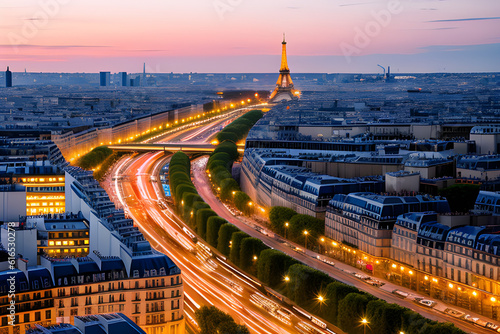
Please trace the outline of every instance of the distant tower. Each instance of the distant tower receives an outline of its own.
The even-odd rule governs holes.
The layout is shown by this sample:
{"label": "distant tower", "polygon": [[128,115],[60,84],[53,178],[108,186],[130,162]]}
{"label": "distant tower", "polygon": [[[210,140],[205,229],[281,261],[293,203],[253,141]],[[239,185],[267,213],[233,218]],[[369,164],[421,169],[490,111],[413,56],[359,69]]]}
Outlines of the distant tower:
{"label": "distant tower", "polygon": [[386,80],[391,80],[390,66],[388,66],[387,77],[386,75]]}
{"label": "distant tower", "polygon": [[282,56],[281,61],[280,74],[276,84],[276,88],[272,93],[270,97],[270,102],[278,102],[284,100],[288,101],[293,99],[300,93],[294,89],[293,82],[290,75],[290,71],[287,64],[286,47],[285,34],[283,35],[282,50]]}
{"label": "distant tower", "polygon": [[124,86],[128,86],[127,83],[128,83],[127,80],[127,72],[119,72],[119,79],[121,83],[121,86],[126,87]]}
{"label": "distant tower", "polygon": [[110,86],[110,81],[111,73],[109,72],[100,72],[100,86],[103,87]]}
{"label": "distant tower", "polygon": [[6,83],[6,87],[12,87],[12,73],[9,69],[9,65],[5,73]]}
{"label": "distant tower", "polygon": [[143,71],[141,85],[143,86],[147,86],[146,77],[146,66],[144,62],[143,67]]}

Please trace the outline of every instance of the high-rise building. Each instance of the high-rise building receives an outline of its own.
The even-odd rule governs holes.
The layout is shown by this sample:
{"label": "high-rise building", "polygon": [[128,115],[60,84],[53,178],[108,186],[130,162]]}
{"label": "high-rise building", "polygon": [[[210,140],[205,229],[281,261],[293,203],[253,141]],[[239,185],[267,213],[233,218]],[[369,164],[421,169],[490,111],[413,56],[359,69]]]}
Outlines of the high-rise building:
{"label": "high-rise building", "polygon": [[130,80],[130,86],[132,87],[136,87],[141,86],[141,76],[136,76],[138,77],[132,78]]}
{"label": "high-rise building", "polygon": [[276,84],[276,87],[270,97],[270,102],[278,102],[284,100],[288,101],[293,99],[301,93],[294,89],[293,83],[287,63],[286,46],[285,35],[283,35],[282,50],[282,56],[281,61],[280,74]]}
{"label": "high-rise building", "polygon": [[141,86],[147,86],[146,77],[146,66],[144,62],[143,67],[143,71],[141,83]]}
{"label": "high-rise building", "polygon": [[100,72],[100,85],[101,87],[110,86],[110,72]]}
{"label": "high-rise building", "polygon": [[9,67],[7,67],[7,69],[5,73],[6,83],[6,87],[12,87],[12,73],[9,69]]}
{"label": "high-rise building", "polygon": [[119,79],[121,83],[121,86],[126,87],[124,86],[128,86],[127,77],[127,72],[119,72]]}

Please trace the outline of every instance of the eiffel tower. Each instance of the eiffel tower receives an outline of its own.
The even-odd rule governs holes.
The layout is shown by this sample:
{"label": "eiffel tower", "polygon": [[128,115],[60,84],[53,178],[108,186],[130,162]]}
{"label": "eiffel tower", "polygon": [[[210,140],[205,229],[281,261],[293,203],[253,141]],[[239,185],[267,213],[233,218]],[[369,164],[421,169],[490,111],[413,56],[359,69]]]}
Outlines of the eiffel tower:
{"label": "eiffel tower", "polygon": [[285,34],[283,35],[282,50],[282,56],[281,61],[280,74],[276,84],[276,87],[272,93],[270,97],[270,102],[279,102],[283,100],[289,101],[290,100],[295,99],[300,95],[299,91],[294,89],[293,81],[290,75],[290,71],[287,64],[286,47]]}

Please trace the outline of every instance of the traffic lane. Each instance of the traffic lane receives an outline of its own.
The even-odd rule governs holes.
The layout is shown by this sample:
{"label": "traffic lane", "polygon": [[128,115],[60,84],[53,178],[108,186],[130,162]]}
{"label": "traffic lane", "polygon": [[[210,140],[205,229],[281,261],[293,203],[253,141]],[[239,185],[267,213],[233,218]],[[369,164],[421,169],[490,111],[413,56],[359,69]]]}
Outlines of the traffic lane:
{"label": "traffic lane", "polygon": [[[214,302],[206,299],[205,294],[210,294],[213,299],[227,298],[227,296],[221,296],[220,293],[221,286],[219,281],[214,281],[211,276],[207,273],[206,278],[211,279],[211,284],[200,286],[200,280],[205,283],[205,279],[198,274],[199,271],[206,271],[202,263],[201,263],[188,252],[173,252],[178,247],[164,247],[165,244],[169,245],[173,245],[173,240],[167,240],[168,235],[165,234],[161,240],[157,231],[153,231],[156,224],[149,214],[145,216],[142,214],[143,206],[136,208],[130,208],[130,215],[134,217],[136,221],[142,221],[140,225],[145,235],[149,235],[155,242],[155,244],[161,246],[161,250],[171,256],[174,261],[181,264],[181,270],[186,273],[185,286],[193,287],[193,291],[187,291],[189,296],[195,296],[198,303],[206,304],[207,300],[211,304]],[[239,318],[247,324],[249,321],[246,311],[254,318],[259,318],[263,316],[259,314],[260,309],[256,309],[256,306],[250,303],[238,306],[246,312],[238,312],[230,307],[228,310],[228,305],[239,305],[238,299],[231,298],[226,300],[221,308],[237,318]],[[124,195],[130,196],[131,195],[136,196],[137,200],[146,200],[144,204],[146,208],[154,206],[150,198],[142,198],[143,192],[139,191],[139,187],[135,187],[131,184],[124,184],[122,187]],[[143,155],[136,163],[131,165],[130,169],[134,171],[140,171],[149,158],[148,155]],[[140,175],[135,182],[141,182],[151,187],[151,183],[149,183],[144,175]],[[257,332],[261,332],[263,330],[256,330],[262,326],[250,321],[249,326]],[[281,332],[282,323],[278,323],[274,322],[273,326],[279,330],[271,332]],[[269,326],[274,318],[261,318]],[[245,301],[249,298],[243,298]],[[188,271],[191,275],[187,275]]]}
{"label": "traffic lane", "polygon": [[[160,135],[147,140],[149,141],[153,140],[156,142],[174,141],[178,140],[180,141],[184,141],[185,137],[189,138],[192,133],[199,131],[200,128],[205,128],[206,131],[213,127],[227,121],[238,117],[242,114],[244,110],[238,109],[239,110],[219,116],[214,119],[208,123],[202,124],[194,124],[190,126],[187,124],[188,128],[172,134],[165,135],[165,137]],[[200,134],[203,132],[202,130]]]}
{"label": "traffic lane", "polygon": [[[269,246],[282,252],[306,264],[311,267],[322,271],[328,274],[333,278],[342,282],[356,287],[361,290],[369,293],[388,302],[397,304],[411,309],[432,320],[444,322],[451,322],[463,330],[470,332],[485,334],[492,334],[490,330],[473,325],[430,309],[418,307],[416,309],[417,304],[411,301],[399,298],[388,292],[364,283],[355,277],[312,257],[295,251],[286,246],[275,239],[262,234],[246,224],[229,212],[213,193],[204,168],[195,168],[193,171],[196,189],[200,195],[218,215],[232,223],[245,233],[262,240]],[[194,162],[203,159],[201,158]]]}

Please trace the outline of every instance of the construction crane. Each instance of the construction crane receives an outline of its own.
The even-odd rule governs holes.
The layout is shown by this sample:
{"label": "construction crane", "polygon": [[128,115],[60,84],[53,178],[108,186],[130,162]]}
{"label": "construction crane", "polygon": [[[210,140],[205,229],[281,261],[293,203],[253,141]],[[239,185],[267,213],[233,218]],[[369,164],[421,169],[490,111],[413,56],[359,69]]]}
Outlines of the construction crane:
{"label": "construction crane", "polygon": [[378,64],[376,65],[383,69],[384,73],[384,79],[386,76],[386,69],[382,66]]}

